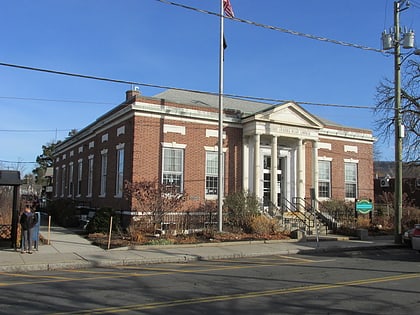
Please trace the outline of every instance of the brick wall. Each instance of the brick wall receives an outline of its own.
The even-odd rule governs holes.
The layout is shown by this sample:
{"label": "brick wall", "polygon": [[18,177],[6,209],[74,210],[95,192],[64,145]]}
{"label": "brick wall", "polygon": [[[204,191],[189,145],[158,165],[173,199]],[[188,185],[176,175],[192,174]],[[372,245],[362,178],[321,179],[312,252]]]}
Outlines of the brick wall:
{"label": "brick wall", "polygon": [[[337,140],[320,138],[321,143],[331,145],[331,148],[323,148],[322,144],[318,150],[318,158],[321,159],[325,158],[331,161],[331,189],[332,199],[345,199],[345,173],[344,168],[345,160],[353,160],[357,165],[357,171],[358,175],[357,182],[357,194],[359,198],[373,198],[373,146],[369,143],[357,142],[350,140]],[[309,196],[309,191],[312,186],[312,142],[305,143],[306,153],[306,196]]]}
{"label": "brick wall", "polygon": [[[162,143],[173,143],[186,145],[184,152],[184,190],[188,195],[191,203],[196,205],[205,202],[205,178],[206,152],[205,147],[218,148],[218,137],[206,135],[206,131],[213,130],[217,135],[218,125],[211,124],[180,121],[173,120],[169,118],[135,117],[135,122],[133,164],[133,181],[150,180],[161,181],[162,159]],[[225,180],[225,194],[241,189],[242,177],[242,171],[241,167],[242,159],[241,153],[242,141],[242,133],[241,129],[235,128],[225,128],[226,138],[223,145],[228,148],[225,158],[226,167]],[[164,125],[185,127],[185,134],[177,132],[164,132]]]}
{"label": "brick wall", "polygon": [[[109,207],[117,209],[129,209],[128,201],[123,197],[115,197],[116,175],[116,161],[117,151],[116,146],[124,142],[125,160],[124,178],[128,179],[132,177],[131,173],[132,149],[133,145],[131,136],[133,127],[133,119],[129,118],[113,125],[111,123],[109,128],[104,128],[96,133],[83,138],[64,150],[60,151],[59,158],[59,162],[55,163],[54,168],[59,167],[58,184],[59,190],[53,194],[59,198],[64,194],[64,198],[70,198],[74,200],[78,203],[97,208],[105,207]],[[104,197],[98,197],[100,193],[101,163],[101,151],[107,148],[108,162],[108,173],[107,178],[106,193]],[[94,161],[93,164],[93,185],[92,196],[87,196],[88,188],[89,156],[93,156]],[[78,175],[78,163],[81,159],[83,164],[82,171],[82,176],[81,193],[77,195]],[[70,197],[69,178],[69,164],[73,163],[73,193]],[[62,165],[66,165],[66,186],[63,194],[61,183],[63,174],[62,173]],[[125,132],[117,136],[117,128],[125,127]],[[54,173],[54,180],[58,179]],[[62,158],[65,154],[65,159]],[[102,141],[106,138],[108,140]]]}

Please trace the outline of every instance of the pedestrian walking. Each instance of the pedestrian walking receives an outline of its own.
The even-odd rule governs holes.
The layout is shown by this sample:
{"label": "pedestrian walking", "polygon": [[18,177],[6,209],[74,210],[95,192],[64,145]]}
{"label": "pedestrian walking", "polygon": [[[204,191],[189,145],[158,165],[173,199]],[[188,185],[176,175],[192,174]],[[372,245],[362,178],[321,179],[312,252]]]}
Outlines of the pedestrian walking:
{"label": "pedestrian walking", "polygon": [[30,206],[28,204],[25,208],[25,209],[20,218],[20,222],[22,230],[22,241],[23,243],[21,247],[21,253],[25,253],[32,254],[32,230],[36,224],[37,222],[37,217],[31,210]]}

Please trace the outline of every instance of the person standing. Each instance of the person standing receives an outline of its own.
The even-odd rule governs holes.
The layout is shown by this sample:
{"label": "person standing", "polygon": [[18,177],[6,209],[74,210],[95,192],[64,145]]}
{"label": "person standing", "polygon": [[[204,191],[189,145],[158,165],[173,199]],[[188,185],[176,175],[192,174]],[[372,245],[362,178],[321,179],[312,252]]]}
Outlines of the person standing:
{"label": "person standing", "polygon": [[32,254],[32,230],[36,224],[37,222],[37,216],[32,212],[30,207],[27,205],[25,209],[20,218],[20,222],[22,230],[22,239],[23,243],[21,249],[21,253],[23,253],[27,252],[28,254]]}

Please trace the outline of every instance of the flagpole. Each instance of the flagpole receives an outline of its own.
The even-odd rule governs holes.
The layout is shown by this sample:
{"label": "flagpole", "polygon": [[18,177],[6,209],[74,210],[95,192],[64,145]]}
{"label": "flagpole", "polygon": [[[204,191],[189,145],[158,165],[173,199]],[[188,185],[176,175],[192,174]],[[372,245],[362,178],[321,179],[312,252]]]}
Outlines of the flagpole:
{"label": "flagpole", "polygon": [[223,232],[223,221],[222,214],[224,191],[223,152],[223,99],[223,79],[224,75],[223,71],[224,55],[224,46],[223,42],[224,36],[224,19],[223,17],[224,13],[223,0],[220,0],[220,25],[219,66],[219,96],[218,94],[219,102],[219,119],[218,140],[218,214],[219,220],[218,224],[219,232]]}

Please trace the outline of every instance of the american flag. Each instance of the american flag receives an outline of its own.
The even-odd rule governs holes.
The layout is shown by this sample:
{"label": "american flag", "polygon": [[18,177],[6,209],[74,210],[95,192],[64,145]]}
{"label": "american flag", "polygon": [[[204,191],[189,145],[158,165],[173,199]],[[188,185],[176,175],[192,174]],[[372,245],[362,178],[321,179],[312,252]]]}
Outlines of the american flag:
{"label": "american flag", "polygon": [[223,0],[223,6],[224,12],[227,17],[233,18],[234,16],[234,14],[232,6],[230,2],[230,0]]}

